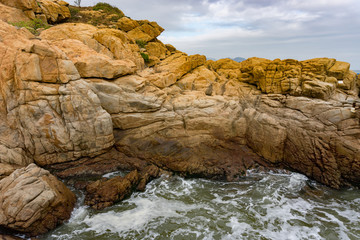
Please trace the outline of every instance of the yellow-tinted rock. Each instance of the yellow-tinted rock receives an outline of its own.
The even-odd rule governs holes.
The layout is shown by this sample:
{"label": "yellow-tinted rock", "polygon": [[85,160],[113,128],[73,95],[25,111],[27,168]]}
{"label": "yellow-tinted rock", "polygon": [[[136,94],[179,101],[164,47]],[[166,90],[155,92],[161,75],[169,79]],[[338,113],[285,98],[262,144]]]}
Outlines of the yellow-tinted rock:
{"label": "yellow-tinted rock", "polygon": [[350,67],[350,64],[346,62],[336,61],[334,65],[329,69],[328,74],[330,76],[337,78],[339,80],[343,80],[345,76],[349,71]]}
{"label": "yellow-tinted rock", "polygon": [[326,100],[330,98],[336,88],[336,85],[332,83],[329,83],[320,81],[312,80],[308,80],[303,83],[303,88],[302,95],[313,98],[317,98]]}
{"label": "yellow-tinted rock", "polygon": [[241,72],[251,72],[254,67],[259,65],[264,68],[271,60],[265,59],[266,58],[262,58],[252,57],[254,58],[249,58],[244,61],[243,60],[240,64],[240,68]]}
{"label": "yellow-tinted rock", "polygon": [[[239,80],[243,82],[254,84],[264,93],[289,94],[297,96],[302,95],[315,98],[329,99],[334,93],[336,86],[345,89],[353,89],[355,85],[355,74],[352,74],[349,70],[350,65],[348,63],[338,62],[334,59],[324,58],[319,58],[307,60],[299,62],[295,60],[289,59],[284,60],[276,59],[272,61],[266,59],[254,58],[250,58],[240,63],[240,68],[241,72]],[[219,72],[224,71],[220,64]],[[226,77],[231,79],[231,76]]]}
{"label": "yellow-tinted rock", "polygon": [[139,48],[137,44],[130,38],[129,38],[127,34],[119,30],[113,29],[101,29],[96,32],[93,37],[101,44],[111,51],[115,58],[121,60],[129,60],[133,61],[136,65],[138,69],[142,69],[145,67],[143,58],[141,57]]}
{"label": "yellow-tinted rock", "polygon": [[39,4],[42,11],[45,15],[48,21],[48,22],[53,23],[59,22],[67,19],[71,17],[71,15],[67,3],[63,1],[53,0],[37,0],[38,5]]}
{"label": "yellow-tinted rock", "polygon": [[171,52],[169,53],[175,53],[177,50],[173,45],[169,44],[165,44],[166,48]]}
{"label": "yellow-tinted rock", "polygon": [[147,42],[148,42],[154,39],[161,34],[164,30],[163,28],[159,26],[156,22],[150,22],[146,20],[138,21],[138,23],[141,25],[137,27],[128,32],[129,36],[136,40],[141,40]]}
{"label": "yellow-tinted rock", "polygon": [[233,79],[238,80],[241,78],[240,63],[228,58],[224,59],[221,59],[217,61],[209,61],[209,65],[219,74],[229,79]]}
{"label": "yellow-tinted rock", "polygon": [[81,76],[85,78],[100,78],[113,79],[117,77],[134,73],[136,71],[136,67],[134,63],[130,60],[114,60],[102,54],[100,54],[95,51],[77,40],[68,39],[62,41],[54,42],[59,48],[63,50],[75,65]]}
{"label": "yellow-tinted rock", "polygon": [[331,58],[313,58],[315,59],[311,59],[299,62],[301,63],[303,72],[310,72],[314,74],[316,74],[325,75],[330,68],[335,64],[336,60]]}
{"label": "yellow-tinted rock", "polygon": [[154,66],[160,62],[160,59],[158,57],[150,56],[149,57],[149,61],[145,64],[149,67],[150,67]]}
{"label": "yellow-tinted rock", "polygon": [[129,36],[136,40],[139,40],[147,42],[151,41],[153,38],[153,37],[145,33],[138,27],[128,32]]}
{"label": "yellow-tinted rock", "polygon": [[1,12],[0,16],[0,20],[7,22],[11,22],[13,23],[23,21],[28,21],[30,20],[27,16],[22,10],[16,8],[10,7],[0,3],[0,12]]}
{"label": "yellow-tinted rock", "polygon": [[217,77],[216,77],[215,73],[204,66],[200,66],[190,73],[187,74],[180,79],[176,84],[178,86],[183,90],[193,90],[202,91],[206,94],[208,95],[212,95],[213,91],[213,87],[212,85],[215,81]]}
{"label": "yellow-tinted rock", "polygon": [[134,29],[135,28],[139,26],[140,26],[138,22],[127,17],[122,17],[124,18],[119,19],[116,25],[121,30],[127,32]]}
{"label": "yellow-tinted rock", "polygon": [[40,38],[48,40],[55,40],[74,39],[79,40],[88,46],[96,51],[96,52],[101,53],[110,57],[114,57],[113,53],[97,41],[94,38],[94,34],[98,31],[97,27],[88,24],[78,23],[66,23],[54,26],[40,33]]}
{"label": "yellow-tinted rock", "polygon": [[106,17],[104,16],[105,14],[99,11],[91,10],[82,10],[80,11],[81,15],[82,15],[89,18],[95,18]]}
{"label": "yellow-tinted rock", "polygon": [[71,16],[68,8],[68,4],[64,1],[58,0],[0,0],[0,3],[4,3],[3,4],[13,8],[20,9],[23,13],[23,15],[26,15],[29,19],[33,19],[37,17],[37,15],[41,16],[45,16],[47,21],[53,23],[59,22],[67,19]]}
{"label": "yellow-tinted rock", "polygon": [[3,3],[5,5],[19,9],[23,10],[21,11],[36,9],[37,7],[36,1],[34,0],[0,0],[0,3]]}
{"label": "yellow-tinted rock", "polygon": [[206,61],[206,57],[202,55],[197,55],[187,56],[186,54],[182,53],[176,53],[165,59],[156,67],[157,71],[162,72],[166,72],[174,74],[176,79],[179,79],[184,75],[199,66],[204,65]]}
{"label": "yellow-tinted rock", "polygon": [[149,55],[150,56],[155,57],[161,60],[165,58],[166,57],[167,49],[164,44],[163,44],[160,42],[149,42],[146,46],[146,50]]}
{"label": "yellow-tinted rock", "polygon": [[342,82],[340,80],[338,83],[339,88],[345,89],[346,90],[350,90],[355,88],[356,82],[356,73],[352,71],[348,71],[344,76],[344,78]]}
{"label": "yellow-tinted rock", "polygon": [[46,30],[41,33],[40,37],[44,39],[52,40],[75,39],[79,40],[97,52],[105,55],[111,58],[114,58],[120,60],[125,60],[127,59],[133,61],[139,69],[144,68],[144,62],[139,52],[139,48],[131,38],[125,33],[119,30],[113,29],[99,29],[91,25],[87,24],[79,24],[68,23],[64,24],[58,25]]}

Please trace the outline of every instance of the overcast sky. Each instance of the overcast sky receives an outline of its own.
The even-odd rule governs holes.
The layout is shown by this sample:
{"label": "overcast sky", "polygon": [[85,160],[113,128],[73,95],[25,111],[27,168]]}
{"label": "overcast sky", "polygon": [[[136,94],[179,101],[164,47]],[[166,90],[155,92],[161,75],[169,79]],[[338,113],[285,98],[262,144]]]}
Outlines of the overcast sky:
{"label": "overcast sky", "polygon": [[[172,44],[178,49],[189,54],[203,54],[211,58],[240,57],[248,58],[253,56],[271,59],[279,58],[283,59],[290,58],[301,60],[318,57],[331,57],[341,61],[351,62],[351,69],[360,69],[360,0],[175,0],[150,0],[146,1],[134,0],[99,0],[119,7],[128,16],[134,19],[145,19],[158,22],[165,30],[159,38],[162,42]],[[94,0],[81,0],[82,6],[93,5],[100,1]],[[72,0],[67,1],[73,5]]]}

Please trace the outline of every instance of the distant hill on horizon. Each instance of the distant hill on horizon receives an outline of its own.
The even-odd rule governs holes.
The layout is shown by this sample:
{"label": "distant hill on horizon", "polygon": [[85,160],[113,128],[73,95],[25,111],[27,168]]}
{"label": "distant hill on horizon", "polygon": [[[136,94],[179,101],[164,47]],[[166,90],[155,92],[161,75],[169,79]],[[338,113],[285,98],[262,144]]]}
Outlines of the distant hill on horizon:
{"label": "distant hill on horizon", "polygon": [[232,58],[234,61],[241,62],[245,60],[246,60],[246,58],[240,57],[235,57],[237,58]]}
{"label": "distant hill on horizon", "polygon": [[[236,57],[234,58],[226,57],[233,60],[237,62],[241,62],[247,59],[242,57]],[[215,58],[209,57],[207,57],[208,60],[212,60],[215,61],[220,60]]]}

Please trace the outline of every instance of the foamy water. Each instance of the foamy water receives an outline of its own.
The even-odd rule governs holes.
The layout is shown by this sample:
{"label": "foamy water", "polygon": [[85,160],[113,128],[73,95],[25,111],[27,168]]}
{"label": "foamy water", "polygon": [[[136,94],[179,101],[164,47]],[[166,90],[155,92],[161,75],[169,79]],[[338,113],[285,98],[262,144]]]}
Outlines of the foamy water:
{"label": "foamy water", "polygon": [[40,239],[178,239],[290,239],[360,239],[360,190],[350,190],[336,191],[310,181],[304,176],[296,173],[288,174],[250,173],[249,176],[238,182],[229,183],[199,179],[185,179],[178,177],[163,177],[148,184],[145,192],[132,194],[132,197],[114,206],[101,211],[95,211],[80,204],[74,211],[69,222]]}

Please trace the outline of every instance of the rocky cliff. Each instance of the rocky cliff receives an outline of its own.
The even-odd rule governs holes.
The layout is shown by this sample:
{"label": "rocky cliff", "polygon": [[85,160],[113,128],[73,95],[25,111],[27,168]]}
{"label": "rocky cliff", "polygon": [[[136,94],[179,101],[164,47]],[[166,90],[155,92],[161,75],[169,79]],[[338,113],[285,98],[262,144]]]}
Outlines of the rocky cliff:
{"label": "rocky cliff", "polygon": [[[358,116],[351,111],[352,102],[359,101],[359,80],[348,63],[326,58],[311,59],[306,61],[251,58],[239,63],[229,59],[211,61],[200,55],[188,55],[157,40],[163,29],[155,22],[133,20],[122,16],[112,28],[98,27],[82,23],[66,23],[57,25],[41,32],[40,36],[35,36],[24,28],[17,28],[0,19],[0,115],[0,159],[1,171],[0,192],[9,190],[2,187],[20,173],[6,177],[15,169],[28,166],[31,162],[48,169],[61,178],[70,178],[78,176],[99,175],[119,169],[134,170],[131,176],[114,180],[96,182],[88,186],[87,202],[97,208],[122,199],[121,192],[111,192],[111,197],[104,196],[108,189],[124,189],[124,196],[128,195],[129,189],[143,189],[146,182],[159,174],[159,169],[189,176],[234,180],[245,175],[247,169],[264,167],[271,168],[283,168],[298,171],[320,182],[335,188],[360,185],[360,124]],[[62,1],[37,1],[10,1],[0,0],[0,11],[22,12],[28,19],[45,16],[49,23],[67,18],[67,4]],[[20,231],[23,225],[14,222],[12,215],[0,215],[2,225]],[[51,15],[45,9],[50,5],[57,6]],[[33,233],[31,225],[27,226],[26,232]],[[18,204],[18,210],[23,209],[23,204]]]}

